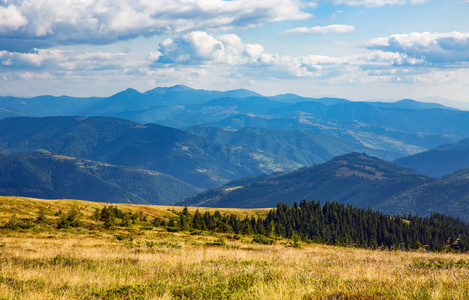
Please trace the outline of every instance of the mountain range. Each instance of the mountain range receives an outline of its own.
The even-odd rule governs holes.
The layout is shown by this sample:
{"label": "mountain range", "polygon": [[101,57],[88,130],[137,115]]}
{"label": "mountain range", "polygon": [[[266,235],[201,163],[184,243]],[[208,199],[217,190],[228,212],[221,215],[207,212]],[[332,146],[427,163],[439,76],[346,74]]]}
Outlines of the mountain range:
{"label": "mountain range", "polygon": [[44,149],[51,153],[99,161],[136,168],[163,172],[197,187],[206,188],[226,183],[231,180],[246,176],[251,176],[279,171],[290,171],[296,169],[302,165],[282,157],[249,147],[214,144],[208,140],[184,131],[155,124],[141,124],[121,119],[102,117],[53,117],[35,118],[19,117],[0,120],[0,154],[25,153],[40,149]]}
{"label": "mountain range", "polygon": [[236,130],[246,127],[299,130],[330,135],[376,151],[366,153],[390,160],[421,152],[445,143],[451,143],[469,137],[469,130],[466,125],[469,120],[469,112],[461,111],[435,103],[425,103],[407,99],[395,102],[354,102],[339,98],[310,98],[289,94],[267,97],[248,90],[214,91],[195,89],[180,85],[170,87],[159,87],[142,93],[131,88],[108,97],[76,98],[65,96],[60,97],[44,96],[28,98],[0,97],[0,117],[23,116],[39,117],[44,116],[105,116],[121,118],[140,123],[154,123],[180,129],[202,125]]}
{"label": "mountain range", "polygon": [[[267,97],[248,90],[216,91],[198,90],[179,85],[171,87],[159,87],[143,93],[129,89],[108,97],[83,98],[43,96],[31,98],[0,97],[0,164],[1,176],[0,193],[48,198],[69,197],[99,201],[164,204],[174,203],[223,207],[271,207],[280,202],[292,203],[304,199],[342,202],[392,213],[412,213],[427,215],[434,211],[446,213],[469,220],[466,207],[468,171],[463,169],[469,167],[469,113],[434,103],[424,103],[408,99],[395,102],[354,102],[339,98],[308,98],[290,94]],[[203,189],[209,189],[197,195]]]}

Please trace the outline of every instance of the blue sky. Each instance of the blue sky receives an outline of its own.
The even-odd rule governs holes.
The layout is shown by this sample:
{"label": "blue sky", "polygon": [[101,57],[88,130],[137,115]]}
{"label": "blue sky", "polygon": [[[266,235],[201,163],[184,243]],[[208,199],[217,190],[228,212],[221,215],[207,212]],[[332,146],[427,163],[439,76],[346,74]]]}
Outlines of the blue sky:
{"label": "blue sky", "polygon": [[0,95],[33,96],[45,94],[79,96],[107,96],[130,87],[143,91],[159,86],[183,84],[196,88],[222,90],[245,88],[268,95],[291,93],[314,97],[330,96],[358,100],[380,99],[393,100],[408,98],[440,97],[469,102],[469,0],[326,0],[312,1],[290,0],[204,0],[200,1],[124,0],[0,0]]}

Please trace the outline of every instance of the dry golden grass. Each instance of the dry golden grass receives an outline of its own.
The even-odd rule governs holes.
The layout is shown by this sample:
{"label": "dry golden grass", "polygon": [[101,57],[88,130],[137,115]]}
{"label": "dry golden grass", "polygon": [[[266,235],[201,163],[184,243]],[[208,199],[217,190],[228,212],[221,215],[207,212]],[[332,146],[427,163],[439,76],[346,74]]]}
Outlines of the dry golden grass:
{"label": "dry golden grass", "polygon": [[[134,213],[141,212],[150,217],[167,217],[172,215],[171,210],[182,211],[184,207],[176,206],[133,205],[129,204],[114,204],[65,199],[55,200],[47,200],[21,197],[7,196],[0,196],[0,225],[7,222],[11,215],[15,214],[20,218],[36,218],[40,208],[44,208],[52,219],[54,213],[60,210],[67,213],[74,205],[87,217],[91,216],[96,207],[100,209],[108,205],[117,206],[120,210],[127,211]],[[270,209],[236,209],[222,208],[218,209],[212,208],[201,208],[189,207],[188,210],[193,215],[197,209],[202,213],[208,211],[212,213],[217,210],[224,214],[235,214],[242,218],[253,215],[256,217],[267,215]]]}
{"label": "dry golden grass", "polygon": [[[50,226],[37,225],[34,229],[19,230],[0,229],[0,299],[469,299],[469,271],[467,261],[469,257],[465,254],[388,251],[378,251],[311,244],[302,244],[301,248],[288,247],[287,240],[278,240],[275,245],[254,245],[250,236],[244,236],[239,240],[230,239],[230,235],[225,235],[226,246],[213,246],[209,243],[222,235],[206,233],[192,235],[188,232],[168,233],[162,227],[145,230],[136,226],[124,229],[104,230],[77,228],[58,230]],[[51,205],[51,211],[60,208],[67,212],[67,202],[58,201],[52,208],[52,202],[22,199],[16,207],[36,207],[40,205]],[[16,209],[2,202],[0,209],[5,217]],[[87,206],[86,210],[92,211],[97,204],[86,202],[73,202],[74,204]],[[18,208],[17,216],[29,214]],[[142,207],[128,206],[130,210]]]}

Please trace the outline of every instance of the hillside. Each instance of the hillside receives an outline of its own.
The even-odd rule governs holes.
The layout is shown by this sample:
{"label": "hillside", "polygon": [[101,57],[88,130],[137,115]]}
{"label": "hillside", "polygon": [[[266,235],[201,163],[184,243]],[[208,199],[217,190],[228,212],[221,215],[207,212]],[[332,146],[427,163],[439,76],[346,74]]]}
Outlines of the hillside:
{"label": "hillside", "polygon": [[[374,208],[381,207],[389,199],[406,191],[433,180],[414,171],[395,164],[361,154],[353,153],[337,157],[323,164],[284,174],[279,174],[273,177],[263,178],[259,181],[254,181],[244,186],[235,186],[231,185],[212,189],[186,199],[181,204],[216,207],[242,207],[246,208],[263,207],[270,207],[279,202],[290,204],[303,199],[324,201],[334,201],[351,204],[363,208]],[[394,210],[390,207],[385,213],[395,214]]]}
{"label": "hillside", "polygon": [[0,155],[0,195],[24,196],[29,197],[52,199],[65,198],[79,199],[102,202],[145,204],[170,204],[201,191],[173,177],[157,172],[141,170],[59,155],[53,155],[35,152],[37,153],[9,155]]}
{"label": "hillside", "polygon": [[238,130],[230,130],[217,127],[201,126],[189,127],[186,131],[208,139],[217,144],[223,144],[238,145],[256,148],[288,159],[296,162],[304,166],[310,166],[325,162],[337,156],[352,152],[366,153],[378,157],[382,157],[388,154],[386,151],[366,147],[361,144],[339,138],[332,135],[296,130],[289,130],[247,127],[242,128]]}
{"label": "hillside", "polygon": [[78,117],[48,117],[46,118],[9,118],[0,120],[0,153],[6,154],[28,152],[40,149],[44,149],[54,154],[58,154],[105,162],[113,164],[163,172],[198,187],[206,188],[222,184],[234,179],[279,171],[289,171],[297,169],[300,165],[287,159],[255,149],[242,146],[218,145],[200,137],[183,131],[154,124],[140,124],[120,119],[101,117],[82,118]]}
{"label": "hillside", "polygon": [[387,202],[380,205],[376,208],[386,211],[391,209],[395,209],[397,214],[417,214],[425,216],[429,215],[434,212],[442,213],[443,214],[458,217],[467,222],[469,221],[469,169],[464,169],[443,177],[439,180],[423,184],[394,197]]}
{"label": "hillside", "polygon": [[429,176],[436,177],[441,177],[461,169],[469,167],[469,139],[465,139],[458,142],[442,145],[421,153],[401,158],[396,160],[395,163],[411,168]]}
{"label": "hillside", "polygon": [[205,124],[207,126],[214,127],[218,127],[231,130],[237,130],[247,127],[266,129],[297,130],[305,131],[317,134],[329,135],[371,149],[377,152],[371,154],[376,155],[383,159],[390,160],[394,160],[403,156],[414,154],[424,151],[428,148],[445,143],[451,142],[455,140],[452,136],[443,134],[423,134],[419,133],[398,131],[378,125],[374,126],[356,121],[343,125],[339,122],[332,120],[317,119],[313,116],[306,117],[302,116],[295,116],[277,117],[254,115],[235,115],[222,120]]}
{"label": "hillside", "polygon": [[[409,248],[392,247],[389,252],[384,245],[377,250],[359,248],[355,245],[343,246],[333,245],[327,240],[323,244],[287,238],[217,232],[208,230],[187,230],[159,225],[154,221],[180,220],[185,208],[178,207],[118,204],[114,205],[73,200],[44,200],[15,197],[0,197],[0,245],[2,256],[0,268],[5,275],[1,278],[0,298],[21,300],[42,299],[228,299],[431,299],[434,294],[444,299],[466,299],[469,262],[465,253],[450,253],[457,245],[449,245],[444,252],[425,251],[422,243],[415,243]],[[239,220],[264,219],[270,210],[258,210],[220,209],[219,217],[235,214]],[[106,219],[97,221],[95,214],[103,216],[110,211],[119,211],[132,219],[124,225],[122,219],[116,217],[114,226],[106,227]],[[79,224],[57,228],[57,224],[71,216],[74,211]],[[380,234],[381,230],[367,226],[369,234],[375,234],[385,241],[394,242],[388,233]],[[375,220],[398,225],[400,220],[379,215]],[[207,210],[213,218],[216,214],[215,209],[200,208],[204,216]],[[308,210],[301,210],[295,217],[303,217]],[[439,229],[449,230],[446,221]],[[449,236],[446,232],[441,237],[445,243]],[[187,208],[190,214],[195,215],[195,208]],[[333,230],[322,230],[326,234],[335,234]],[[335,210],[324,209],[323,213],[328,214]],[[413,231],[420,227],[406,226]],[[350,230],[355,228],[341,227]]]}

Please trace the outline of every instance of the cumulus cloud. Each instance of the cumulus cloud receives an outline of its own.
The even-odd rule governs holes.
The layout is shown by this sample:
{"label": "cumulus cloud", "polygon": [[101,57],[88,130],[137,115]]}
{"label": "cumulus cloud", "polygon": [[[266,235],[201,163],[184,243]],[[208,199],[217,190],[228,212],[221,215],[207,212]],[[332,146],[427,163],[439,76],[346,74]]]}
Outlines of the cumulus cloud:
{"label": "cumulus cloud", "polygon": [[234,0],[230,1],[216,0],[200,0],[196,1],[178,0],[167,1],[161,0],[71,0],[9,0],[8,5],[0,4],[0,44],[3,50],[17,51],[41,48],[57,45],[82,43],[91,44],[105,44],[139,36],[149,36],[166,33],[178,33],[196,30],[225,29],[256,26],[268,22],[303,19],[311,17],[311,15],[302,11],[303,5],[301,0]]}
{"label": "cumulus cloud", "polygon": [[402,53],[415,58],[424,60],[430,64],[469,63],[469,32],[464,33],[458,32],[443,33],[415,32],[408,34],[398,34],[371,40],[367,46],[368,49],[390,52]]}
{"label": "cumulus cloud", "polygon": [[294,28],[283,32],[284,34],[295,33],[347,33],[355,30],[355,26],[348,25],[334,24],[335,25],[309,27],[304,27]]}
{"label": "cumulus cloud", "polygon": [[0,33],[11,31],[16,31],[21,27],[26,25],[28,21],[27,20],[13,4],[8,6],[0,6]]}
{"label": "cumulus cloud", "polygon": [[267,76],[273,78],[292,78],[305,77],[328,78],[337,77],[347,73],[383,70],[421,65],[424,59],[412,57],[404,53],[397,53],[378,50],[359,55],[352,55],[338,58],[318,55],[311,55],[300,57],[295,57],[265,52],[261,45],[244,43],[238,36],[231,34],[217,37],[204,32],[194,32],[172,39],[167,39],[159,45],[158,55],[154,56],[155,63],[151,67],[158,68],[186,65],[211,66],[228,66],[247,76]]}
{"label": "cumulus cloud", "polygon": [[351,6],[362,6],[375,7],[379,7],[387,5],[396,5],[417,4],[421,4],[429,0],[321,0],[324,2],[331,2],[335,4],[343,4]]}
{"label": "cumulus cloud", "polygon": [[155,61],[155,67],[159,67],[163,64],[208,65],[229,65],[235,68],[250,68],[254,72],[267,72],[272,76],[277,77],[300,76],[307,75],[306,67],[302,66],[299,59],[277,54],[265,53],[264,49],[261,45],[244,43],[237,35],[231,34],[227,34],[216,37],[205,32],[196,31],[173,39],[167,39],[159,45],[159,56]]}
{"label": "cumulus cloud", "polygon": [[257,44],[246,44],[237,36],[233,34],[228,34],[222,35],[217,38],[204,32],[197,31],[172,39],[167,39],[159,45],[160,56],[157,62],[164,63],[195,64],[214,63],[237,64],[244,64],[249,62],[253,62],[260,58],[264,50],[263,47]]}

